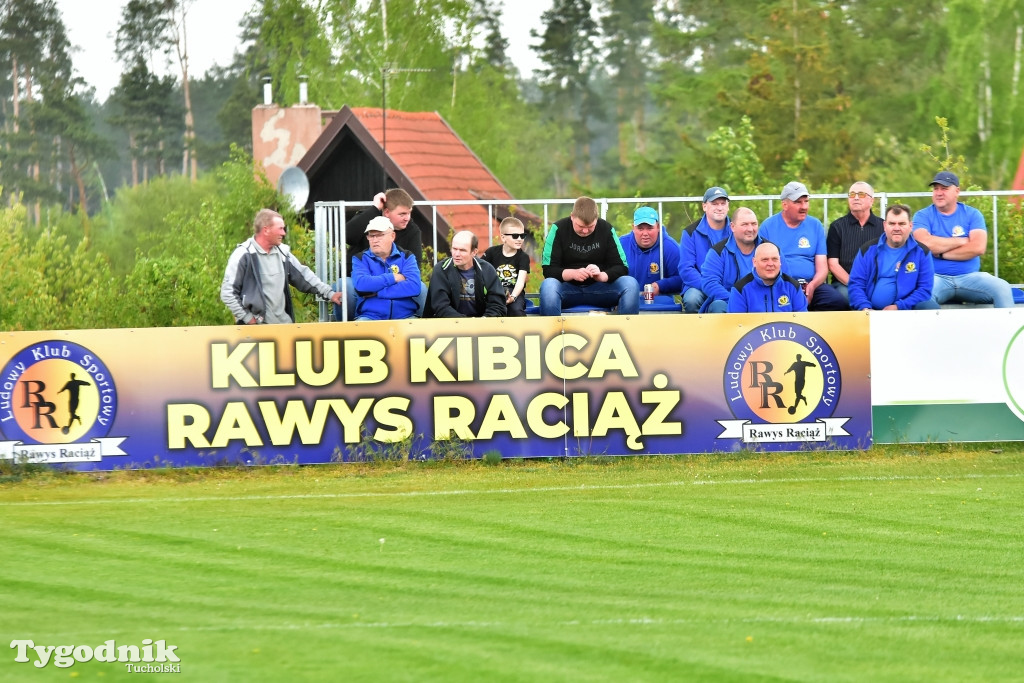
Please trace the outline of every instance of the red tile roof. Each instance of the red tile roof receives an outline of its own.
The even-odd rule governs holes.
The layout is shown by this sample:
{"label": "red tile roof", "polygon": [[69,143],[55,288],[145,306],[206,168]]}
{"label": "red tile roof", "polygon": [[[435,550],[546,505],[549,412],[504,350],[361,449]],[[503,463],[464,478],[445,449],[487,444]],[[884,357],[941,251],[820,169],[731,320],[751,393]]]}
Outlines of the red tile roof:
{"label": "red tile roof", "polygon": [[[437,112],[407,112],[387,110],[384,118],[381,109],[354,107],[352,111],[378,144],[384,145],[387,156],[402,170],[426,200],[436,201],[443,200],[511,199],[509,192],[459,137]],[[487,209],[480,206],[438,207],[438,212],[454,231],[472,230],[486,245],[499,220],[493,221],[489,230]]]}

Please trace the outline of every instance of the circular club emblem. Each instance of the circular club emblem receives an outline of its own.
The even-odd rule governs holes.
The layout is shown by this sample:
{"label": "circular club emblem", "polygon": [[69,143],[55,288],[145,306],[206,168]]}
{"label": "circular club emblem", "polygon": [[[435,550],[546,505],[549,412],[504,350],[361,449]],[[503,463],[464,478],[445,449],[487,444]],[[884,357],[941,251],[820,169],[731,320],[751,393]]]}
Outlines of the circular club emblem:
{"label": "circular club emblem", "polygon": [[832,416],[841,392],[841,373],[833,351],[818,333],[801,325],[779,322],[757,327],[740,339],[729,353],[724,378],[725,394],[732,413],[736,418],[763,423],[798,423]]}
{"label": "circular club emblem", "polygon": [[6,438],[29,444],[68,444],[104,437],[109,433],[117,410],[117,394],[111,374],[103,362],[93,353],[80,345],[66,341],[45,341],[23,349],[6,364],[0,377],[0,428]]}
{"label": "circular club emblem", "polygon": [[1004,385],[1007,395],[1007,404],[1019,419],[1024,420],[1024,326],[1013,335],[1004,354],[1002,371]]}

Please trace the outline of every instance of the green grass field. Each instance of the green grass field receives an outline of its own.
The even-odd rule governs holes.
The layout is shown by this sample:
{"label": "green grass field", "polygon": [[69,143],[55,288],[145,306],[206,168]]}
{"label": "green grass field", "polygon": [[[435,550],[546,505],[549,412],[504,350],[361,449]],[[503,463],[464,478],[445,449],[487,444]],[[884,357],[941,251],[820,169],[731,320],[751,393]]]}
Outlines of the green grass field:
{"label": "green grass field", "polygon": [[[170,680],[223,681],[337,680],[342,681],[763,681],[1006,681],[1024,678],[1024,452],[1014,445],[1003,450],[874,449],[867,454],[800,454],[452,464],[381,465],[12,477],[0,486],[0,618],[6,643],[27,638],[39,645],[141,644],[145,637],[177,646],[181,671]],[[122,664],[91,661],[64,668],[15,662],[16,650],[7,648],[0,661],[1,680],[140,680]]]}

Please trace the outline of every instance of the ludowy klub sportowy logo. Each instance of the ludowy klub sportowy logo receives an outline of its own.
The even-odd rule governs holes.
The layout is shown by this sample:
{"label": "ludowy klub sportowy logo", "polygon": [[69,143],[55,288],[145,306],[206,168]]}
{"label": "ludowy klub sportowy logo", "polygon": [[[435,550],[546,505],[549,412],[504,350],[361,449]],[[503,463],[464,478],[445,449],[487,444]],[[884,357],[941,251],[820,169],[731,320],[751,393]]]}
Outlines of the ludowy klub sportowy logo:
{"label": "ludowy klub sportowy logo", "polygon": [[740,440],[745,443],[801,443],[824,442],[833,437],[850,435],[843,427],[850,417],[834,417],[842,388],[842,373],[835,355],[821,335],[806,327],[791,323],[774,322],[756,327],[737,342],[728,355],[723,378],[727,403],[735,419],[717,420],[724,429],[718,438]]}
{"label": "ludowy klub sportowy logo", "polygon": [[119,447],[126,437],[109,437],[117,409],[117,392],[112,375],[102,360],[87,348],[68,341],[44,341],[24,348],[8,361],[0,375],[0,430],[4,438],[0,443],[0,458],[26,462],[58,463],[65,462],[98,462],[105,456],[126,455]]}

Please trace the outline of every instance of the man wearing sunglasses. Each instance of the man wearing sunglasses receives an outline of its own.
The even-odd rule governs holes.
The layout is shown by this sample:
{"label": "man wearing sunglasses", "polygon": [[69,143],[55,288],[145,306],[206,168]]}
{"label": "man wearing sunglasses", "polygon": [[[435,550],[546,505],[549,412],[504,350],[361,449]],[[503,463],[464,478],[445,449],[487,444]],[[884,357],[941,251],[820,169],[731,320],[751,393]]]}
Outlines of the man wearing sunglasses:
{"label": "man wearing sunglasses", "polygon": [[826,239],[827,263],[834,288],[845,300],[849,301],[848,287],[849,275],[855,258],[865,243],[878,241],[884,231],[883,220],[873,212],[874,190],[867,182],[857,181],[850,186],[848,196],[849,213],[831,222]]}

